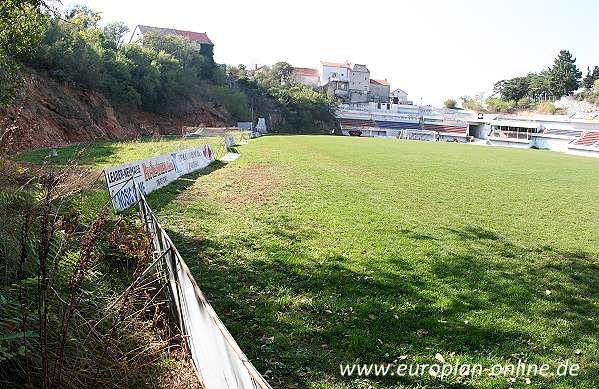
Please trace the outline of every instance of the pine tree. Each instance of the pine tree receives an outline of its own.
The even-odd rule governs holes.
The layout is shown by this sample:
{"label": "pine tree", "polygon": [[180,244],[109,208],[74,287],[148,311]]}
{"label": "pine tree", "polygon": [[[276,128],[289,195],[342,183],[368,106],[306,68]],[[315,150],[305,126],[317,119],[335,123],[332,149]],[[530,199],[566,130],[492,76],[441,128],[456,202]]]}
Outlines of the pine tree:
{"label": "pine tree", "polygon": [[591,71],[589,67],[587,67],[587,74],[583,79],[582,83],[585,88],[588,89],[592,89],[594,85],[594,82],[599,79],[599,66],[595,66],[593,70]]}
{"label": "pine tree", "polygon": [[552,95],[558,98],[571,93],[578,89],[582,75],[582,73],[575,64],[576,60],[568,50],[561,50],[553,65],[548,72],[549,80],[549,88]]}

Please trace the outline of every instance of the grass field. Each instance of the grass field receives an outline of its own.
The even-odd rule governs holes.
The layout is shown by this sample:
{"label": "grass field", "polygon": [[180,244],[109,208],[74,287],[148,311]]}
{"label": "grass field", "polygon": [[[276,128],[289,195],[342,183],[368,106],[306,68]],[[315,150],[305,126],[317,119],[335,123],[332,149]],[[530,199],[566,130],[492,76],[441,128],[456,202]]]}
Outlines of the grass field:
{"label": "grass field", "polygon": [[552,152],[484,147],[480,146],[339,137],[281,136],[260,138],[241,148],[242,157],[230,165],[215,165],[207,172],[189,177],[150,195],[150,201],[194,272],[198,282],[247,355],[275,387],[345,388],[460,387],[504,388],[525,385],[524,377],[512,382],[505,377],[431,377],[341,378],[338,363],[434,363],[437,352],[448,362],[482,363],[487,368],[496,363],[548,363],[553,370],[566,359],[581,366],[580,376],[547,378],[531,377],[532,386],[597,388],[599,379],[599,160],[569,156]]}
{"label": "grass field", "polygon": [[86,143],[66,147],[54,148],[57,152],[56,157],[48,158],[53,148],[45,148],[28,150],[20,153],[15,160],[40,164],[48,160],[57,165],[63,165],[72,160],[77,160],[81,166],[96,168],[103,168],[162,154],[172,151],[195,147],[200,145],[222,141],[222,137],[201,137],[189,138],[159,136],[155,137],[143,137],[121,142],[109,141]]}
{"label": "grass field", "polygon": [[[421,377],[342,378],[339,363],[434,363],[437,352],[449,363],[479,363],[489,368],[496,363],[548,363],[554,378],[530,377],[534,387],[599,387],[599,160],[546,152],[439,143],[323,136],[275,136],[259,138],[240,148],[241,158],[230,164],[216,163],[201,173],[188,176],[150,195],[149,201],[193,271],[197,281],[246,354],[275,388],[341,388],[452,387],[503,388],[527,386],[523,377],[511,382],[507,377],[450,377],[440,380],[427,374]],[[199,140],[146,141],[92,144],[82,156],[81,165],[98,168],[186,147]],[[566,359],[581,366],[579,377],[555,377],[555,368]],[[49,150],[22,153],[20,159],[39,163]],[[76,148],[60,148],[58,159],[73,155]]]}

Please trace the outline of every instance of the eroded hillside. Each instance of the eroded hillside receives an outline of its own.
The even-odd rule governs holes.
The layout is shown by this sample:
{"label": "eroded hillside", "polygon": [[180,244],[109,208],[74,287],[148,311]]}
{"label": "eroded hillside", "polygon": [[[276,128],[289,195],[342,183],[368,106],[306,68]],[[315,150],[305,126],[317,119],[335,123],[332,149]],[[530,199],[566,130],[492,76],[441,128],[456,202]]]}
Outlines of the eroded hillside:
{"label": "eroded hillside", "polygon": [[203,102],[200,98],[188,102],[175,113],[158,115],[131,109],[116,108],[100,93],[83,90],[66,83],[60,83],[38,72],[28,71],[21,89],[15,102],[8,109],[0,109],[0,129],[2,133],[1,146],[5,151],[18,151],[31,148],[57,146],[62,146],[79,142],[127,138],[144,135],[165,134],[180,134],[181,126],[219,126],[226,123],[227,112],[212,103]]}

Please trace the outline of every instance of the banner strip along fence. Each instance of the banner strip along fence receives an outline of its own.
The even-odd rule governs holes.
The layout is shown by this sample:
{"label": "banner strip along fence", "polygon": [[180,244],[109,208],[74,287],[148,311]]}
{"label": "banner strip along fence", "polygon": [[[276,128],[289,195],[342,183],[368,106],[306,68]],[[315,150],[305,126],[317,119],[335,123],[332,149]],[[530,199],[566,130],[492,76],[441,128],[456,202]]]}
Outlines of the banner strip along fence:
{"label": "banner strip along fence", "polygon": [[107,182],[115,210],[120,211],[132,205],[136,205],[143,221],[144,226],[151,238],[156,258],[155,265],[165,277],[171,309],[188,348],[197,375],[203,386],[208,389],[273,389],[266,381],[247,358],[207,300],[197,284],[188,267],[170,238],[159,222],[143,195],[171,182],[186,172],[193,172],[215,161],[211,146],[207,145],[197,149],[190,149],[111,168],[105,170]]}
{"label": "banner strip along fence", "polygon": [[114,209],[118,212],[123,210],[134,204],[137,200],[133,186],[134,181],[141,193],[147,194],[176,180],[181,176],[198,170],[207,166],[216,159],[211,145],[205,145],[200,147],[188,149],[158,156],[105,169],[105,176]]}

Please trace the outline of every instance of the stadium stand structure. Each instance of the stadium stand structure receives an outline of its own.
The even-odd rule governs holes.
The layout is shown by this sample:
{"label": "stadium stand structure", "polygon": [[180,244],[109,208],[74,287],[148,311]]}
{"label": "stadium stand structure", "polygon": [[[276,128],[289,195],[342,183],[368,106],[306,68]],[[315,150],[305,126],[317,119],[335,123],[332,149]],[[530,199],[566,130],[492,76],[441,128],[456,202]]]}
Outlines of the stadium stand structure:
{"label": "stadium stand structure", "polygon": [[347,119],[341,118],[343,119],[339,119],[340,125],[343,127],[354,127],[358,128],[363,127],[363,128],[372,127],[377,127],[376,123],[374,121],[367,119]]}
{"label": "stadium stand structure", "polygon": [[391,121],[375,120],[376,126],[377,127],[384,129],[393,129],[397,130],[408,129],[420,129],[420,123],[416,122],[417,123],[409,122],[399,122]]}
{"label": "stadium stand structure", "polygon": [[424,123],[424,129],[444,133],[449,133],[457,135],[467,135],[467,131],[468,127],[466,126],[442,125],[444,124],[430,124]]}
{"label": "stadium stand structure", "polygon": [[575,137],[580,137],[584,131],[580,130],[559,129],[547,129],[543,131],[544,134],[551,135],[557,135]]}
{"label": "stadium stand structure", "polygon": [[584,131],[584,133],[577,139],[573,141],[574,145],[599,148],[599,131]]}

